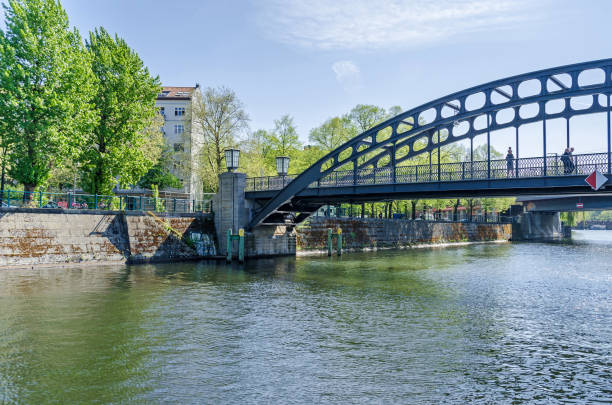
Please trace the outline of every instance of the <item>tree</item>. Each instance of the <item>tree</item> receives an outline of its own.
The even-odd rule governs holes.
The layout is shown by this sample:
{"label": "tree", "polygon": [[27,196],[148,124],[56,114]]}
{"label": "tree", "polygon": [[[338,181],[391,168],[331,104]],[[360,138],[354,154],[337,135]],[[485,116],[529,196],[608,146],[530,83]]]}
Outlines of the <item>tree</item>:
{"label": "tree", "polygon": [[335,117],[327,120],[322,125],[311,130],[309,136],[309,140],[322,149],[327,152],[335,149],[353,137],[357,135],[350,121],[347,117]]}
{"label": "tree", "polygon": [[267,163],[265,157],[265,150],[266,152],[265,142],[269,135],[267,131],[263,130],[258,130],[251,133],[241,144],[241,157],[242,167],[247,176],[252,177],[257,177],[275,174],[275,168]]}
{"label": "tree", "polygon": [[139,186],[148,189],[153,189],[154,185],[158,189],[163,189],[169,187],[178,189],[183,186],[180,180],[170,172],[168,168],[174,163],[173,155],[173,151],[166,145],[160,156],[156,164],[148,170],[138,183]]}
{"label": "tree", "polygon": [[204,91],[202,103],[196,106],[194,113],[194,124],[203,137],[200,155],[200,168],[205,190],[210,191],[216,191],[217,187],[218,177],[224,170],[224,153],[225,149],[236,146],[239,141],[239,136],[243,130],[247,129],[249,118],[245,111],[242,103],[233,91],[224,87],[208,88]]}
{"label": "tree", "polygon": [[264,155],[268,164],[272,165],[274,168],[274,161],[277,156],[287,156],[296,161],[299,156],[299,151],[301,147],[295,125],[292,117],[288,115],[284,115],[279,119],[274,121],[275,127],[272,132],[267,132],[265,138],[265,144]]}
{"label": "tree", "polygon": [[358,134],[364,132],[379,123],[387,119],[387,113],[383,108],[373,105],[368,105],[358,104],[347,114],[345,116],[355,127]]}
{"label": "tree", "polygon": [[89,131],[96,118],[89,104],[94,91],[94,80],[91,69],[89,53],[84,50],[81,38],[78,32],[69,28],[68,16],[57,0],[10,0],[5,8],[6,30],[0,32],[0,116],[4,119],[6,127],[6,144],[10,146],[7,158],[10,176],[24,184],[25,191],[32,192],[47,179],[52,168],[59,166],[82,144],[83,134]]}
{"label": "tree", "polygon": [[[474,161],[487,161],[487,144],[483,144],[473,149],[473,153],[474,157]],[[497,159],[501,159],[505,156],[501,152],[497,151],[494,147],[490,147],[490,156],[492,160]]]}
{"label": "tree", "polygon": [[96,92],[93,103],[98,118],[97,124],[87,136],[78,159],[83,174],[82,185],[87,192],[99,194],[110,194],[117,181],[124,185],[134,184],[154,165],[162,151],[163,139],[160,129],[163,124],[157,112],[155,102],[160,90],[160,82],[158,77],[152,77],[139,56],[118,36],[113,37],[103,28],[99,28],[89,34],[86,46],[92,56],[92,69],[97,80]]}

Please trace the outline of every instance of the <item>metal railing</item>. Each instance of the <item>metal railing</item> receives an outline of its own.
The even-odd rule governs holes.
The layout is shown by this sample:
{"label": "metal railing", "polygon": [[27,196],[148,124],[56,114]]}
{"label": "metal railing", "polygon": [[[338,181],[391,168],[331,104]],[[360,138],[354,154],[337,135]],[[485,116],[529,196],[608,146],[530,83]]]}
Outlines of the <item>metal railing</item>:
{"label": "metal railing", "polygon": [[[463,162],[406,166],[360,169],[355,172],[351,170],[331,172],[317,181],[310,184],[308,188],[331,187],[342,187],[360,185],[402,184],[447,181],[455,181],[520,178],[588,175],[597,169],[603,173],[608,172],[608,153],[602,153],[574,155],[565,163],[561,155],[552,155],[545,157],[538,157],[513,159],[511,168],[505,159],[486,161]],[[295,179],[297,174],[280,177],[275,176],[247,178],[246,191],[257,191],[280,190]]]}
{"label": "metal railing", "polygon": [[203,200],[171,198],[160,198],[141,196],[132,196],[102,195],[66,192],[62,193],[42,192],[30,192],[10,190],[6,190],[0,193],[1,208],[34,208],[53,209],[51,208],[90,210],[137,211],[146,211],[176,213],[186,213],[203,212],[208,213],[212,211],[212,199]]}

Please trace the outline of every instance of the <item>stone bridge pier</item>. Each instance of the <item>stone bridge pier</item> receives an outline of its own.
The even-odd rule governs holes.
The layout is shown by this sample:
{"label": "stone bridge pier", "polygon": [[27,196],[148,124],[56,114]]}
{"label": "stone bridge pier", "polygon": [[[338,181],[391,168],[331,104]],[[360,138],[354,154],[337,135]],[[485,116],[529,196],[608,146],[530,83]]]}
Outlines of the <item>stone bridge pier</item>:
{"label": "stone bridge pier", "polygon": [[[214,220],[218,244],[218,254],[227,255],[227,229],[231,230],[233,234],[237,234],[240,229],[246,229],[253,215],[255,202],[245,199],[246,179],[246,174],[235,172],[224,172],[219,177],[219,187],[218,192],[213,201]],[[296,255],[296,234],[292,226],[267,226],[261,225],[250,231],[245,233],[245,257],[249,258],[288,255]],[[238,248],[238,241],[233,241],[232,251],[237,258]]]}
{"label": "stone bridge pier", "polygon": [[560,240],[564,238],[559,212],[545,212],[540,211],[536,212],[525,212],[521,214],[518,223],[513,224],[512,240],[537,241],[551,241]]}

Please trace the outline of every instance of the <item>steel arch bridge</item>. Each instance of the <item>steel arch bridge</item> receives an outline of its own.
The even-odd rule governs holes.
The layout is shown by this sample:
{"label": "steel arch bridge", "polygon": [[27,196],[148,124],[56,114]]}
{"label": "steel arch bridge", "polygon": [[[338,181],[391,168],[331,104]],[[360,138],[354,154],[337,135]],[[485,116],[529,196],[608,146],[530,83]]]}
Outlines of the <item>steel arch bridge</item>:
{"label": "steel arch bridge", "polygon": [[[604,59],[532,72],[498,80],[453,93],[404,112],[367,130],[329,153],[298,176],[247,179],[247,198],[258,201],[260,205],[248,225],[251,229],[259,225],[286,223],[288,217],[295,223],[302,221],[322,205],[329,202],[368,201],[421,197],[426,198],[478,195],[484,196],[576,192],[585,192],[584,175],[595,169],[611,174],[610,97],[612,90],[612,59]],[[547,120],[562,118],[567,122],[567,147],[570,145],[570,117],[596,113],[607,113],[607,150],[597,154],[575,156],[571,173],[561,166],[558,156],[552,157],[547,155]],[[491,131],[514,127],[516,135],[515,161],[511,173],[507,169],[505,160],[490,160],[490,141]],[[519,158],[519,127],[534,122],[542,122],[543,156],[538,158]],[[431,153],[443,147],[464,140],[470,140],[470,161],[448,164],[431,164]],[[488,149],[486,161],[473,161],[473,138],[486,133]],[[430,165],[405,166],[412,157],[430,153]]]}

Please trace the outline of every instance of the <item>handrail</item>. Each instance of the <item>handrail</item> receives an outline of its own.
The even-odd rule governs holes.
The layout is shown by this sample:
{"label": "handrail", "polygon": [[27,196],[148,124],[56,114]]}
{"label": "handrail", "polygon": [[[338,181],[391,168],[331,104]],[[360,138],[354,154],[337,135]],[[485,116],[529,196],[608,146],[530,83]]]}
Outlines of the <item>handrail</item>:
{"label": "handrail", "polygon": [[204,200],[173,198],[119,195],[108,195],[88,194],[80,192],[45,192],[39,191],[33,192],[14,190],[6,190],[0,193],[0,208],[19,208],[79,210],[101,210],[124,211],[147,211],[177,213],[212,212],[212,201],[208,199]]}
{"label": "handrail", "polygon": [[[513,178],[546,177],[581,175],[587,175],[597,169],[603,172],[607,172],[608,166],[608,153],[590,153],[571,156],[572,165],[564,164],[562,155],[550,155],[546,157],[533,157],[512,159],[512,165],[510,169],[506,159],[490,160],[490,166],[486,160],[443,163],[438,167],[438,163],[404,166],[362,169],[356,171],[350,170],[331,172],[316,182],[310,183],[309,188],[343,187],[365,185],[400,184],[432,182],[463,181]],[[253,177],[246,179],[246,192],[258,191],[279,190],[283,188],[299,175]]]}

